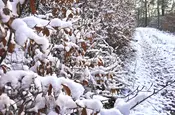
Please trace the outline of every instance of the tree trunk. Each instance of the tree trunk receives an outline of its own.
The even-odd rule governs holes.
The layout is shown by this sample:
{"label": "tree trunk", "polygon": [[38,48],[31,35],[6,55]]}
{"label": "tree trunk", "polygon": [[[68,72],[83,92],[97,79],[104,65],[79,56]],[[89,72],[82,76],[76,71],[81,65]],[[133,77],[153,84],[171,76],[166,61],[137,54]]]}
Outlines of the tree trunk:
{"label": "tree trunk", "polygon": [[161,8],[162,12],[162,16],[166,15],[165,14],[165,2],[166,1],[162,0],[162,7]]}
{"label": "tree trunk", "polygon": [[157,0],[157,9],[158,17],[157,15],[158,19],[158,29],[160,25],[160,17],[159,4],[159,0]]}
{"label": "tree trunk", "polygon": [[148,24],[148,20],[147,11],[147,0],[145,0],[145,28]]}

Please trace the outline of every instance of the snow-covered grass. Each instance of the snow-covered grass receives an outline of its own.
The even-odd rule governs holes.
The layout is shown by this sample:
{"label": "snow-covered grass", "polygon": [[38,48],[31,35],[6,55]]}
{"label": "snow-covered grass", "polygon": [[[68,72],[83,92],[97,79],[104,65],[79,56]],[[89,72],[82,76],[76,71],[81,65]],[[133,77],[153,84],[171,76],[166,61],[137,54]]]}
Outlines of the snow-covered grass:
{"label": "snow-covered grass", "polygon": [[[131,75],[135,78],[134,87],[142,86],[146,87],[143,89],[148,90],[148,88],[150,92],[154,90],[155,89],[159,89],[163,87],[160,85],[165,85],[167,81],[171,81],[174,80],[173,74],[174,76],[175,72],[175,61],[174,63],[175,55],[175,36],[172,34],[157,30],[158,29],[148,28],[137,28],[134,37],[134,42],[132,42],[132,47],[133,47],[137,50],[136,55],[136,59],[133,65],[130,66],[130,70],[134,70],[132,69],[135,68],[135,74]],[[131,115],[165,115],[170,114],[169,111],[165,110],[166,107],[170,107],[169,104],[172,103],[172,99],[170,99],[174,97],[164,97],[166,96],[161,94],[166,91],[167,95],[171,92],[174,96],[174,92],[170,91],[167,91],[172,89],[172,87],[167,87],[166,89],[155,95],[150,98],[142,103],[131,111]]]}

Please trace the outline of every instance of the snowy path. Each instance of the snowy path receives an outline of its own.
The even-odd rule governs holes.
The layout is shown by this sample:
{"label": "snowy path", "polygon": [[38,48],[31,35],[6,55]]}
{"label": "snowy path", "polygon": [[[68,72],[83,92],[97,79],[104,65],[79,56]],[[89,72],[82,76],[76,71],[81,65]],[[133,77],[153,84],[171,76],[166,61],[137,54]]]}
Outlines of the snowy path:
{"label": "snowy path", "polygon": [[[162,84],[163,85],[169,80],[175,79],[175,36],[165,33],[159,31],[155,29],[147,28],[138,28],[136,29],[135,40],[138,40],[132,44],[135,49],[137,50],[135,64],[136,65],[135,70],[135,74],[131,76],[134,76],[136,80],[135,83],[135,87],[140,86],[144,86],[148,89],[153,83],[152,89],[160,89]],[[175,95],[175,90],[173,93],[174,88],[172,88],[168,87],[168,88],[164,90],[158,94],[152,97],[134,109],[131,113],[131,115],[165,115],[169,114],[170,115],[169,111],[165,110],[165,108],[170,109],[166,107],[173,107],[169,106],[175,99],[173,98]],[[131,68],[133,72],[133,70],[134,64]],[[167,93],[168,90],[169,93]]]}

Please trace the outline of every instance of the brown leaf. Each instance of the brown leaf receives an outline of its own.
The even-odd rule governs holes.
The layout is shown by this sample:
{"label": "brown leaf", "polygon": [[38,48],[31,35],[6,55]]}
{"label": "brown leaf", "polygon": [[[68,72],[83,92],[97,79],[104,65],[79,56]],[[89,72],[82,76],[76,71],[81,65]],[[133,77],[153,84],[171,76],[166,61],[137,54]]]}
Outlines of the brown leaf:
{"label": "brown leaf", "polygon": [[46,4],[46,0],[41,0],[41,2],[44,6]]}
{"label": "brown leaf", "polygon": [[60,112],[60,107],[57,105],[56,104],[55,111],[55,112],[59,114]]}
{"label": "brown leaf", "polygon": [[5,65],[1,65],[1,67],[4,73],[7,73],[7,67]]}
{"label": "brown leaf", "polygon": [[69,35],[72,36],[72,31],[69,31]]}
{"label": "brown leaf", "polygon": [[52,11],[52,15],[55,16],[56,16],[58,12],[57,13],[58,9],[56,8],[55,7]]}
{"label": "brown leaf", "polygon": [[13,22],[14,18],[10,18],[7,23],[8,26],[11,27],[11,25]]}
{"label": "brown leaf", "polygon": [[1,40],[2,42],[3,38],[4,40],[7,35],[6,33],[0,32],[0,42]]}
{"label": "brown leaf", "polygon": [[63,7],[62,9],[62,13],[65,18],[66,16],[66,12],[67,12],[66,8]]}
{"label": "brown leaf", "polygon": [[98,115],[99,112],[97,112],[92,115]]}
{"label": "brown leaf", "polygon": [[78,1],[80,0],[76,0],[76,3],[80,2]]}
{"label": "brown leaf", "polygon": [[48,95],[51,95],[52,91],[53,88],[51,84],[50,83],[48,91]]}
{"label": "brown leaf", "polygon": [[3,8],[3,13],[6,15],[10,15],[10,10],[7,8]]}
{"label": "brown leaf", "polygon": [[4,38],[1,40],[4,46],[6,46],[7,42],[8,41]]}
{"label": "brown leaf", "polygon": [[69,33],[65,28],[64,31],[66,34],[70,34]]}
{"label": "brown leaf", "polygon": [[46,28],[44,28],[42,32],[43,34],[44,35],[49,36],[50,34],[49,30]]}
{"label": "brown leaf", "polygon": [[22,113],[24,109],[24,105],[23,104],[19,107],[18,114],[18,115],[22,115],[20,114]]}
{"label": "brown leaf", "polygon": [[68,18],[73,18],[73,14],[72,13],[68,15]]}
{"label": "brown leaf", "polygon": [[100,57],[98,61],[98,66],[103,66],[104,65],[102,59]]}
{"label": "brown leaf", "polygon": [[21,13],[20,9],[21,11],[21,5],[19,1],[16,6],[18,16],[19,14],[20,16],[20,11]]}
{"label": "brown leaf", "polygon": [[110,91],[112,94],[120,92],[119,91],[119,89],[113,88],[114,89],[110,89]]}
{"label": "brown leaf", "polygon": [[64,90],[66,91],[67,95],[71,96],[71,91],[68,86],[67,86],[63,84],[62,85]]}
{"label": "brown leaf", "polygon": [[83,108],[81,115],[87,115],[87,113],[86,108]]}
{"label": "brown leaf", "polygon": [[38,27],[36,26],[34,27],[39,34],[43,29],[42,27]]}
{"label": "brown leaf", "polygon": [[[2,56],[4,55],[6,51],[4,50],[6,49],[0,49],[0,56]],[[1,58],[2,58],[3,57],[1,57]]]}
{"label": "brown leaf", "polygon": [[36,13],[35,2],[35,0],[30,0],[30,5],[31,13],[34,14]]}
{"label": "brown leaf", "polygon": [[102,82],[99,80],[96,81],[98,85],[99,84]]}
{"label": "brown leaf", "polygon": [[81,46],[86,53],[87,47],[87,46],[85,42],[81,42]]}
{"label": "brown leaf", "polygon": [[42,113],[46,113],[47,109],[47,108],[46,104],[45,107],[38,110],[39,114],[41,111]]}
{"label": "brown leaf", "polygon": [[13,52],[15,48],[15,44],[11,43],[10,43],[8,47],[8,51],[9,53],[13,53]]}
{"label": "brown leaf", "polygon": [[88,86],[88,81],[87,80],[83,80],[83,84],[84,86]]}
{"label": "brown leaf", "polygon": [[90,41],[90,44],[92,44],[93,38],[91,37],[86,38]]}
{"label": "brown leaf", "polygon": [[9,0],[1,0],[3,1],[5,5],[7,5],[7,1]]}

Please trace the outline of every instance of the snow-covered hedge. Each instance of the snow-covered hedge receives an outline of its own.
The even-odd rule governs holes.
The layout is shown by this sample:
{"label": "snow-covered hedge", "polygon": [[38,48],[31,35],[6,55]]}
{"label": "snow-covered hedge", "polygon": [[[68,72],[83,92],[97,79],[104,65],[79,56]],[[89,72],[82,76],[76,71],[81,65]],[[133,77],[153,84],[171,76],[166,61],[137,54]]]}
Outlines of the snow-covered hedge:
{"label": "snow-covered hedge", "polygon": [[114,53],[114,49],[110,46],[108,44],[103,37],[98,35],[95,28],[84,26],[82,15],[83,9],[78,7],[83,3],[78,0],[18,0],[8,1],[0,1],[0,34],[1,32],[0,41],[0,54],[1,58],[0,63],[0,114],[47,114],[51,115],[60,114],[80,114],[85,115],[89,114],[114,115],[129,115],[130,108],[134,105],[130,102],[126,102],[123,100],[117,99],[114,105],[111,109],[104,108],[103,104],[113,97],[117,97],[127,85],[124,78],[117,76],[117,72],[121,70],[122,63],[119,57]]}

